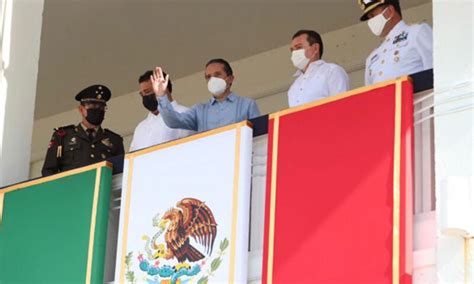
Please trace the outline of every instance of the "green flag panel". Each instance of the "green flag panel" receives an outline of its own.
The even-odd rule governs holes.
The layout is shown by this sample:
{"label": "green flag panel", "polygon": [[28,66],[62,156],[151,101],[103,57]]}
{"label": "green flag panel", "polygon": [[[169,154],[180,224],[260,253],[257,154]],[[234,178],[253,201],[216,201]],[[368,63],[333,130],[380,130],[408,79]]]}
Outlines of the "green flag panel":
{"label": "green flag panel", "polygon": [[0,190],[0,196],[3,192],[3,208],[0,213],[0,284],[7,283],[103,283],[103,276],[109,202],[111,186],[112,172],[105,162],[96,165],[60,174],[56,177],[40,179]]}

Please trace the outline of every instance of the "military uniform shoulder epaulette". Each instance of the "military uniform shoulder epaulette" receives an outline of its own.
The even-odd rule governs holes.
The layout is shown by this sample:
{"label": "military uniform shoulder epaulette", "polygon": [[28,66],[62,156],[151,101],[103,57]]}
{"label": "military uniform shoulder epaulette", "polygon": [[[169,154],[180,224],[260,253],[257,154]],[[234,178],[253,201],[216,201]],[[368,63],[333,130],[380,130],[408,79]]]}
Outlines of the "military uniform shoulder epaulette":
{"label": "military uniform shoulder epaulette", "polygon": [[74,125],[70,124],[72,125],[62,126],[54,129],[55,131],[62,130],[71,129],[75,128],[75,125]]}
{"label": "military uniform shoulder epaulette", "polygon": [[118,134],[108,129],[104,129],[104,130],[107,134],[111,134],[112,136],[116,136],[120,138],[121,139],[122,139],[121,135]]}
{"label": "military uniform shoulder epaulette", "polygon": [[58,135],[62,137],[62,136],[66,135],[67,131],[70,130],[74,129],[76,127],[73,125],[66,125],[68,126],[57,127],[59,128],[54,128],[54,134]]}
{"label": "military uniform shoulder epaulette", "polygon": [[66,125],[68,126],[57,127],[59,128],[54,128],[54,131],[52,139],[48,145],[48,149],[52,148],[53,146],[57,146],[56,157],[57,159],[62,157],[62,146],[63,148],[62,142],[64,138],[64,137],[68,135],[68,130],[72,130],[76,127],[73,125]]}

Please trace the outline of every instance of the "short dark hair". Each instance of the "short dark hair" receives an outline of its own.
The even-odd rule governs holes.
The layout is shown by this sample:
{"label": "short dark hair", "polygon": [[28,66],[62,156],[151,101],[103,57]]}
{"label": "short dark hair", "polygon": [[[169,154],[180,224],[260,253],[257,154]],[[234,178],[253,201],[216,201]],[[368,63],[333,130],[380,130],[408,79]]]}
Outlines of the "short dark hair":
{"label": "short dark hair", "polygon": [[307,40],[310,45],[312,45],[316,43],[318,43],[320,47],[319,51],[319,55],[321,59],[322,58],[323,52],[323,42],[321,37],[320,34],[315,31],[311,30],[299,30],[293,35],[292,39],[294,39],[304,34],[308,35],[307,36]]}
{"label": "short dark hair", "polygon": [[400,4],[397,0],[396,2],[391,3],[388,5],[392,5],[400,16],[401,17],[402,17],[402,13]]}
{"label": "short dark hair", "polygon": [[224,69],[227,75],[229,76],[233,75],[233,71],[229,63],[225,60],[221,58],[215,58],[217,59],[212,59],[207,63],[205,67],[207,68],[210,64],[218,63],[223,65],[224,67]]}
{"label": "short dark hair", "polygon": [[[149,70],[147,71],[139,77],[138,82],[139,83],[145,82],[150,80],[150,78],[153,74],[153,70]],[[170,94],[172,93],[172,83],[170,78],[168,84],[167,88]],[[167,72],[166,74],[163,70],[163,76],[167,77]]]}

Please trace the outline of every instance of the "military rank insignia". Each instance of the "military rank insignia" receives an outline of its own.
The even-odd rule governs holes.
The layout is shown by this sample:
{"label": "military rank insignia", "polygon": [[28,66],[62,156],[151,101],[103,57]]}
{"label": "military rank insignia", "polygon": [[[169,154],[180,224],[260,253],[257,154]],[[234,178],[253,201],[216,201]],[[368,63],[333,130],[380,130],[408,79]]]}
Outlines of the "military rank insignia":
{"label": "military rank insignia", "polygon": [[104,138],[106,139],[102,139],[101,142],[103,144],[109,148],[112,148],[113,146],[113,144],[111,143],[109,138]]}
{"label": "military rank insignia", "polygon": [[402,33],[396,36],[393,42],[393,44],[396,44],[403,41],[407,40],[408,36],[408,33],[405,31],[402,32]]}
{"label": "military rank insignia", "polygon": [[76,145],[77,144],[77,140],[76,137],[72,137],[69,142],[68,144],[71,145],[69,146]]}

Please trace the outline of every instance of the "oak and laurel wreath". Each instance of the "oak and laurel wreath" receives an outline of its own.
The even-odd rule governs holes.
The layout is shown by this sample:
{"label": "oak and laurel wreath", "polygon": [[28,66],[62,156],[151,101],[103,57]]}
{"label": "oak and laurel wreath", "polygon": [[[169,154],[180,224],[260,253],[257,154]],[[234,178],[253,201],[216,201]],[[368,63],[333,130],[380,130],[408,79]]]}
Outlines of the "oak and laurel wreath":
{"label": "oak and laurel wreath", "polygon": [[214,276],[216,270],[218,269],[222,262],[222,257],[225,253],[225,251],[229,244],[229,242],[226,237],[225,239],[221,241],[219,246],[219,250],[216,257],[212,260],[210,268],[207,271],[206,275],[203,275],[197,282],[197,284],[207,284],[210,278]]}
{"label": "oak and laurel wreath", "polygon": [[[218,269],[222,262],[222,258],[229,244],[229,242],[226,237],[225,239],[221,241],[219,246],[219,250],[216,257],[212,260],[211,265],[206,274],[201,277],[197,282],[197,284],[207,284],[210,278],[214,276],[216,270]],[[131,271],[133,252],[129,252],[126,256],[125,259],[126,268],[126,272],[125,276],[128,282],[132,283],[136,283],[136,280],[134,271]]]}
{"label": "oak and laurel wreath", "polygon": [[129,281],[131,283],[136,283],[136,280],[134,272],[130,270],[132,263],[133,252],[130,252],[126,255],[125,260],[126,268],[126,272],[125,276],[128,282]]}

